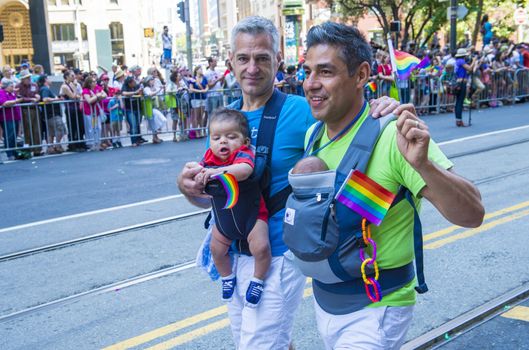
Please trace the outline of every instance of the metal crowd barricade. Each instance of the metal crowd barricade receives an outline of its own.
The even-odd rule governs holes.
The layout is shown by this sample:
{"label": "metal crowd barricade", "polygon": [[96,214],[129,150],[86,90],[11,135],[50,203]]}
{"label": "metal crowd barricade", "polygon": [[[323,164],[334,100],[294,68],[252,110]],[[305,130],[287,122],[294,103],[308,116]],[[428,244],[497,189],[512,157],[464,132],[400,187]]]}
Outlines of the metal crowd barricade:
{"label": "metal crowd barricade", "polygon": [[[205,136],[209,118],[206,108],[208,99],[208,93],[191,93],[186,90],[153,97],[136,96],[122,98],[124,108],[127,100],[135,102],[120,111],[120,117],[115,121],[111,121],[108,108],[90,106],[89,111],[84,109],[83,100],[64,100],[46,103],[24,103],[9,107],[0,106],[0,125],[4,142],[0,147],[7,152],[24,150],[39,154],[45,151],[62,151],[66,147],[71,150],[84,149],[92,145],[109,141],[113,144],[130,139],[131,145],[146,136],[162,134],[173,134],[173,140],[177,141]],[[482,81],[485,88],[479,94],[474,102],[485,103],[493,107],[503,103],[513,103],[518,99],[529,99],[529,68],[491,72],[489,81]],[[427,75],[418,75],[410,82],[411,92],[411,100],[420,114],[447,112],[452,112],[455,101],[455,94],[449,81],[436,76]],[[222,95],[222,105],[227,106],[242,96],[242,91],[238,88],[215,91]],[[384,88],[384,82],[376,77],[377,91],[371,94],[366,90],[366,98],[377,98],[389,94],[389,88]],[[20,112],[20,119],[13,121],[7,115],[16,107]],[[293,93],[297,90],[285,84],[278,88],[287,93]],[[468,89],[468,98],[472,97],[472,89]],[[468,87],[473,86],[469,78]]]}
{"label": "metal crowd barricade", "polygon": [[515,98],[519,98],[520,99],[529,97],[529,69],[527,68],[523,68],[521,69],[517,69],[514,76],[516,77],[514,79],[515,83]]}

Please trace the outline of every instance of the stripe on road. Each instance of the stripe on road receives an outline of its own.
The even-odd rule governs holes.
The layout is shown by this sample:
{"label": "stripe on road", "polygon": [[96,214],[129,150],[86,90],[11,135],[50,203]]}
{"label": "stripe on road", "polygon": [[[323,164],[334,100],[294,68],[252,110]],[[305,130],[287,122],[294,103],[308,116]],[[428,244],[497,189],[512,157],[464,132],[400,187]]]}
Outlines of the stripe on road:
{"label": "stripe on road", "polygon": [[510,310],[500,315],[503,317],[511,319],[519,320],[527,322],[529,322],[529,307],[523,306],[516,306]]}
{"label": "stripe on road", "polygon": [[[128,349],[148,342],[197,323],[211,319],[222,314],[227,313],[227,307],[223,306],[218,308],[210,310],[175,323],[168,325],[144,334],[124,341],[108,347],[102,350],[107,350]],[[166,349],[192,341],[197,338],[218,330],[230,325],[228,318],[224,318],[213,323],[182,334],[157,345],[151,349]],[[487,223],[476,229],[468,229],[457,235],[452,236],[445,239],[451,239],[450,242],[442,240],[436,241],[425,246],[425,248],[436,249],[454,241],[472,236],[490,229],[496,226],[515,220],[524,216],[529,215],[529,209],[513,214]],[[529,206],[529,200],[485,215],[485,220],[491,219]],[[424,236],[426,241],[441,237],[461,228],[460,226],[452,226]],[[304,298],[311,296],[313,292],[311,287],[307,287],[304,292]],[[444,242],[440,245],[438,242]],[[220,327],[223,323],[224,327]]]}
{"label": "stripe on road", "polygon": [[524,129],[529,128],[529,124],[524,126],[517,127],[506,129],[500,130],[492,132],[484,133],[466,137],[461,138],[442,142],[436,143],[440,146],[456,143],[480,138],[498,134],[521,130]]}
{"label": "stripe on road", "polygon": [[188,327],[203,321],[208,320],[217,316],[227,313],[227,306],[224,305],[193,316],[185,319],[154,330],[133,338],[121,342],[103,349],[101,350],[118,350],[127,349],[138,345],[143,344],[155,339],[177,331],[184,328]]}
{"label": "stripe on road", "polygon": [[428,244],[423,247],[426,249],[437,249],[447,244],[452,243],[459,240],[468,238],[480,233],[488,230],[502,224],[513,221],[526,216],[529,215],[529,209],[528,209],[502,218],[488,223],[481,226],[477,228],[468,229],[460,233]]}
{"label": "stripe on road", "polygon": [[125,209],[137,206],[145,205],[173,199],[183,197],[182,193],[177,195],[167,196],[149,200],[118,206],[86,212],[65,216],[39,221],[34,222],[0,229],[0,233],[3,233],[16,230],[57,222],[93,215],[110,212],[118,210]]}

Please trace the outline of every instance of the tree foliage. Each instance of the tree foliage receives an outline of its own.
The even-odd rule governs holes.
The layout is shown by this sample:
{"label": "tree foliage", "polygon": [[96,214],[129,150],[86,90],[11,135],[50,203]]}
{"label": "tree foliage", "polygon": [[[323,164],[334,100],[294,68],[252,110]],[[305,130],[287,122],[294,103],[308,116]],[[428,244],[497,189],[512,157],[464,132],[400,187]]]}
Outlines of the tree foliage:
{"label": "tree foliage", "polygon": [[[443,28],[448,32],[449,22],[447,16],[447,11],[451,1],[427,0],[327,0],[334,10],[333,12],[339,14],[343,17],[355,21],[367,14],[371,14],[375,16],[384,33],[384,38],[389,31],[391,21],[397,20],[401,21],[401,37],[400,46],[404,48],[411,39],[419,45],[429,41],[433,33]],[[480,28],[480,23],[482,16],[488,13],[494,25],[494,32],[496,36],[508,36],[516,29],[513,22],[512,14],[516,6],[527,6],[528,0],[459,0],[457,4],[466,6],[469,12],[464,20],[458,20],[458,32],[460,41],[464,32],[468,31],[472,33],[472,42],[476,42]]]}
{"label": "tree foliage", "polygon": [[343,16],[349,18],[357,19],[369,13],[375,16],[385,35],[389,33],[391,21],[399,20],[401,23],[402,34],[401,46],[405,46],[411,40],[419,42],[421,37],[426,41],[443,25],[447,22],[446,13],[449,3],[448,1],[440,2],[437,0],[336,0],[332,2],[337,12]]}

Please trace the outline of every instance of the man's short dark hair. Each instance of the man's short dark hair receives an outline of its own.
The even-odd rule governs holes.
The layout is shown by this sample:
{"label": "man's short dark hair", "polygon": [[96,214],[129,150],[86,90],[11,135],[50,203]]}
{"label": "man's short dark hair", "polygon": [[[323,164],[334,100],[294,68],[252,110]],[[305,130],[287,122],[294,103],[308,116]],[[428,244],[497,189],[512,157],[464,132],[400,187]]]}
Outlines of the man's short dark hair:
{"label": "man's short dark hair", "polygon": [[372,51],[370,46],[363,35],[358,29],[354,27],[332,22],[326,22],[312,27],[307,34],[307,51],[312,47],[318,45],[328,45],[333,46],[339,49],[341,58],[346,63],[350,75],[354,74],[361,63],[366,62],[371,66],[372,58]]}
{"label": "man's short dark hair", "polygon": [[249,129],[248,122],[245,116],[239,111],[233,109],[223,108],[217,108],[210,117],[209,122],[209,128],[211,128],[211,124],[215,122],[233,122],[237,123],[240,130],[244,138],[249,138]]}
{"label": "man's short dark hair", "polygon": [[207,58],[208,65],[209,64],[210,64],[217,58],[215,57],[211,56]]}

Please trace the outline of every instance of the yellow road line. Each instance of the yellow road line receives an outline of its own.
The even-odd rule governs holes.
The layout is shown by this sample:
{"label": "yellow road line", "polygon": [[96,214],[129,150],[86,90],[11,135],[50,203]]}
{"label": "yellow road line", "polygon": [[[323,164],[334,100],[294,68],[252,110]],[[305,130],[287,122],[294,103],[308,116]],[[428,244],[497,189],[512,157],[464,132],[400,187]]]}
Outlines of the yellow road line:
{"label": "yellow road line", "polygon": [[[177,322],[154,330],[141,335],[121,342],[103,349],[104,350],[109,350],[128,349],[148,342],[200,322],[205,321],[222,314],[227,313],[227,306],[223,306],[207,311]],[[529,215],[529,209],[485,224],[478,228],[467,230],[459,234],[433,242],[424,246],[425,249],[436,249],[454,241],[469,237],[492,228],[498,225],[512,221],[527,215]],[[191,341],[195,338],[205,335],[225,327],[229,325],[229,320],[226,318],[221,320],[186,333],[159,344],[149,349],[167,349]],[[485,220],[497,217],[529,206],[529,200],[485,215]],[[454,225],[424,236],[424,242],[447,235],[463,227]],[[304,295],[305,299],[313,294],[312,288],[305,288]],[[311,279],[307,279],[309,283]]]}
{"label": "yellow road line", "polygon": [[442,239],[435,241],[424,246],[425,249],[436,249],[441,247],[447,244],[452,243],[458,240],[468,238],[477,234],[488,230],[496,226],[512,221],[516,220],[525,216],[529,215],[529,209],[498,219],[485,224],[477,228],[466,230],[461,233]]}
{"label": "yellow road line", "polygon": [[[208,325],[189,332],[171,339],[162,343],[156,345],[146,349],[149,350],[165,350],[170,349],[174,347],[191,341],[195,338],[203,336],[223,328],[229,326],[229,318],[225,318],[221,320]],[[306,298],[312,295],[313,291],[311,287],[307,287],[304,291],[303,297]]]}
{"label": "yellow road line", "polygon": [[212,318],[222,314],[227,313],[227,306],[224,305],[193,316],[177,322],[168,325],[143,334],[139,336],[131,338],[105,348],[102,350],[118,350],[127,349],[138,345],[143,344],[155,339],[166,335],[195,324]]}
{"label": "yellow road line", "polygon": [[529,322],[529,307],[523,306],[517,306],[502,314],[501,316],[507,318],[519,320]]}
{"label": "yellow road line", "polygon": [[[492,218],[506,214],[529,206],[529,200],[515,205],[510,207],[504,208],[492,213],[485,214],[484,220],[492,219]],[[460,226],[454,225],[449,227],[448,227],[429,234],[425,234],[423,238],[424,242],[437,238],[444,236],[457,230],[463,228]]]}
{"label": "yellow road line", "polygon": [[161,343],[146,349],[151,350],[161,350],[170,349],[182,344],[192,341],[195,338],[203,336],[217,330],[222,329],[229,326],[229,318],[225,318],[218,321],[212,323],[200,328],[194,330]]}

